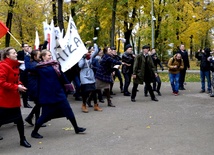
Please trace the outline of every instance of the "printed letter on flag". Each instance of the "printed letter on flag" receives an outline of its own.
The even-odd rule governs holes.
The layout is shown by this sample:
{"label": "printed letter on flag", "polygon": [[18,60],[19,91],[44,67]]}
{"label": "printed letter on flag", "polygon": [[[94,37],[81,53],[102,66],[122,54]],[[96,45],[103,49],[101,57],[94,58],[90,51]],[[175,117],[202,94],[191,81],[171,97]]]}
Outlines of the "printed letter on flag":
{"label": "printed letter on flag", "polygon": [[10,30],[3,24],[4,23],[0,21],[0,38],[2,38],[5,34],[6,36],[6,33]]}
{"label": "printed letter on flag", "polygon": [[59,61],[62,67],[62,71],[64,72],[71,68],[73,66],[82,58],[85,53],[87,53],[87,50],[79,35],[75,24],[70,14],[70,16],[67,31],[63,40],[59,40],[59,41],[61,48],[59,49],[57,49],[57,61]]}

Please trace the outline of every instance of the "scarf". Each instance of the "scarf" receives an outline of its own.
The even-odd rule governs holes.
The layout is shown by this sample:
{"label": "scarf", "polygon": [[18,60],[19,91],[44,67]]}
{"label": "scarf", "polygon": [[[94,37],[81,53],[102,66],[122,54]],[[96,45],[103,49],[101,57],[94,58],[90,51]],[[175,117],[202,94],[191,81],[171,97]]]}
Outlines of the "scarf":
{"label": "scarf", "polygon": [[37,65],[37,67],[41,67],[52,66],[59,77],[61,74],[59,67],[59,62],[55,60],[51,60],[47,62],[39,62]]}

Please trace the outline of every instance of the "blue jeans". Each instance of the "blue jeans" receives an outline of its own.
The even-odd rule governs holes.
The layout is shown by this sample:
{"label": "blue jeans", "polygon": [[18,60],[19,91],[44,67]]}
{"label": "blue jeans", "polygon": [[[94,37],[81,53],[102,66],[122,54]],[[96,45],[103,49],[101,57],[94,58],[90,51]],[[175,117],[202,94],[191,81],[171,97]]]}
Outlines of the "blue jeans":
{"label": "blue jeans", "polygon": [[211,89],[211,82],[210,71],[200,71],[201,86],[201,88],[204,92],[205,90],[205,76],[207,80],[207,90],[210,91]]}
{"label": "blue jeans", "polygon": [[171,83],[172,90],[174,93],[178,93],[179,89],[179,83],[180,73],[174,74],[169,73],[170,85]]}

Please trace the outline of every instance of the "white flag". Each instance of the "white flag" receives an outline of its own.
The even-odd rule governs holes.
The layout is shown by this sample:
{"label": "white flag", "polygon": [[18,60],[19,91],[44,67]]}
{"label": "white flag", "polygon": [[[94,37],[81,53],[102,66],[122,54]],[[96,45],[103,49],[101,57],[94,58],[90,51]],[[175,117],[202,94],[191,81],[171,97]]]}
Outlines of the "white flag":
{"label": "white flag", "polygon": [[50,41],[49,42],[50,46],[50,50],[52,54],[52,58],[53,60],[57,60],[56,57],[57,48],[56,41],[55,29],[53,20],[51,21],[50,30],[51,28],[50,35]]}
{"label": "white flag", "polygon": [[39,49],[39,44],[40,44],[38,32],[36,29],[36,33],[35,40],[34,49]]}
{"label": "white flag", "polygon": [[62,39],[64,40],[60,40],[59,43],[63,42],[64,43],[59,45],[63,48],[57,48],[56,56],[56,60],[60,62],[62,69],[63,72],[67,71],[69,69],[73,66],[82,58],[84,54],[88,52],[78,33],[77,29],[72,17],[70,16],[69,21],[66,33],[64,38]]}
{"label": "white flag", "polygon": [[44,36],[44,40],[47,41],[48,41],[47,49],[50,50],[50,36],[51,30],[50,26],[47,22],[47,20],[43,22],[43,26]]}

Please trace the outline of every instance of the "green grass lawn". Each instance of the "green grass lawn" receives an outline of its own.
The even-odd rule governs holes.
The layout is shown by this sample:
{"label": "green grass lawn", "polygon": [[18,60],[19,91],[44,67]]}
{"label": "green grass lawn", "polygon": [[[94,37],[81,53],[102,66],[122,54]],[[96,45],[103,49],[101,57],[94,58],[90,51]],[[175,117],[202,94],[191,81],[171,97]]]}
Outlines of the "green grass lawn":
{"label": "green grass lawn", "polygon": [[[194,73],[186,73],[185,83],[186,82],[200,82],[200,74]],[[190,69],[193,70],[200,70],[200,66],[198,65],[200,65],[198,61],[194,60],[193,62],[191,59],[190,64]],[[166,73],[160,72],[159,75],[163,83],[164,82],[169,82],[169,78],[168,73]],[[168,69],[165,65],[164,67],[166,71]]]}
{"label": "green grass lawn", "polygon": [[[186,73],[185,83],[186,82],[200,82],[200,74],[190,73]],[[164,73],[160,72],[159,75],[161,79],[162,82],[169,82],[169,78],[168,73]]]}

